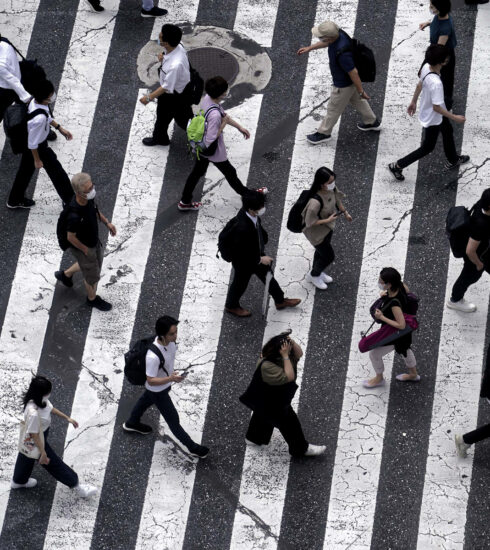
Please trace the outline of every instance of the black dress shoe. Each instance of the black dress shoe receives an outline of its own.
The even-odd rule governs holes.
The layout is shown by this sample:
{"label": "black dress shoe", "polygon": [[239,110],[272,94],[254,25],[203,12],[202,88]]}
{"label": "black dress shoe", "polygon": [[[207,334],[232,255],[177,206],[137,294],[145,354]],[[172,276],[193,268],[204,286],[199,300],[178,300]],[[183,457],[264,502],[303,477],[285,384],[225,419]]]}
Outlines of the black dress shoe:
{"label": "black dress shoe", "polygon": [[104,11],[104,9],[100,4],[100,0],[87,0],[94,12],[100,12]]}
{"label": "black dress shoe", "polygon": [[49,141],[55,141],[57,139],[57,135],[55,131],[51,130],[50,129],[47,139]]}
{"label": "black dress shoe", "polygon": [[149,146],[161,145],[165,146],[170,144],[170,140],[159,141],[152,137],[147,137],[142,139],[142,141],[144,145]]}

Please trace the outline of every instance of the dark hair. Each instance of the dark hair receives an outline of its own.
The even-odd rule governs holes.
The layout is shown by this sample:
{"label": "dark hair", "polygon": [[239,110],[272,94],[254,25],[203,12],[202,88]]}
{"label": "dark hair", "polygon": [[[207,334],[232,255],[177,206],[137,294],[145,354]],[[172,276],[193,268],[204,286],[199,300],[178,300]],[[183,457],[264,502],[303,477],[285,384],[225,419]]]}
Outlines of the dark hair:
{"label": "dark hair", "polygon": [[54,86],[51,81],[47,80],[42,80],[33,85],[32,94],[36,102],[41,103],[50,97],[54,90]]}
{"label": "dark hair", "polygon": [[444,62],[449,56],[449,52],[446,46],[441,44],[432,44],[427,48],[425,56],[425,61],[432,66],[444,63]]}
{"label": "dark hair", "polygon": [[171,327],[179,324],[178,320],[170,316],[164,315],[157,320],[155,326],[155,331],[158,337],[166,336],[170,330]]}
{"label": "dark hair", "polygon": [[288,339],[292,331],[293,330],[289,329],[273,337],[263,346],[262,351],[262,355],[263,359],[274,361],[280,357],[280,349],[284,341],[284,340]]}
{"label": "dark hair", "polygon": [[484,210],[490,210],[490,188],[485,190],[484,190],[481,196],[481,197],[477,203],[478,207]]}
{"label": "dark hair", "polygon": [[264,193],[261,193],[257,191],[247,191],[242,197],[242,205],[244,210],[250,210],[257,211],[264,207],[266,201],[266,197]]}
{"label": "dark hair", "polygon": [[442,17],[444,17],[450,13],[451,9],[451,1],[449,0],[431,0],[432,5],[437,9],[439,13],[438,15]]}
{"label": "dark hair", "polygon": [[178,26],[170,24],[163,25],[161,30],[162,36],[162,42],[167,42],[170,46],[174,48],[180,43],[182,36],[182,30]]}
{"label": "dark hair", "polygon": [[406,296],[406,290],[400,274],[395,268],[390,267],[386,267],[381,270],[380,275],[381,280],[385,283],[389,283],[393,292],[399,291]]}
{"label": "dark hair", "polygon": [[226,92],[229,86],[227,81],[223,77],[219,76],[215,76],[207,80],[205,84],[205,91],[212,99],[216,99],[220,96]]}
{"label": "dark hair", "polygon": [[46,404],[47,403],[43,403],[42,398],[46,395],[50,393],[52,388],[52,383],[46,378],[42,376],[35,376],[31,381],[28,389],[23,398],[23,403],[24,409],[29,401],[33,401],[37,407],[41,408],[45,408]]}
{"label": "dark hair", "polygon": [[309,193],[310,197],[317,193],[320,189],[322,185],[326,183],[332,176],[336,178],[335,173],[330,169],[326,167],[322,166],[316,171],[312,185]]}

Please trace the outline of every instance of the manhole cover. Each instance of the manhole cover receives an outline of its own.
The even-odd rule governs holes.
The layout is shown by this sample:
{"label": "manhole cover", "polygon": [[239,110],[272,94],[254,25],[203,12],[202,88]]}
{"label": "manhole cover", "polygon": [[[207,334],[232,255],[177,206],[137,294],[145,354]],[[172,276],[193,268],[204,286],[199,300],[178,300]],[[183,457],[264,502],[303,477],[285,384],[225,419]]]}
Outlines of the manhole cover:
{"label": "manhole cover", "polygon": [[230,84],[235,80],[239,70],[239,66],[237,61],[234,56],[224,49],[211,47],[202,47],[188,51],[189,60],[193,67],[197,70],[204,81],[212,77],[221,76]]}

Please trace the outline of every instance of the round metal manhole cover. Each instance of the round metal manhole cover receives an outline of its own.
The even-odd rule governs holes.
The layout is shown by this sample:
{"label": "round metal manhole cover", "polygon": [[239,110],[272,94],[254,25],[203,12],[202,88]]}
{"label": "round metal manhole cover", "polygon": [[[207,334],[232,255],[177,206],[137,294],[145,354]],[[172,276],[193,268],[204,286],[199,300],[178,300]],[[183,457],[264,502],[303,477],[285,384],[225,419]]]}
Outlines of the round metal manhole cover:
{"label": "round metal manhole cover", "polygon": [[190,62],[204,80],[217,76],[221,76],[230,84],[234,81],[239,71],[239,66],[238,62],[234,56],[224,49],[212,47],[203,47],[194,49],[188,51],[188,55]]}

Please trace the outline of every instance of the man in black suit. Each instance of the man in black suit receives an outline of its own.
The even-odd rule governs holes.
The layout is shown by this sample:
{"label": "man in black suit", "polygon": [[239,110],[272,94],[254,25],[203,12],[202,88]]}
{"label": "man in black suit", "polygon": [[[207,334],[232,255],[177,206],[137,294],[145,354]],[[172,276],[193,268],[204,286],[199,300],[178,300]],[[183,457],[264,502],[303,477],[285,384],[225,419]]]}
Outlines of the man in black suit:
{"label": "man in black suit", "polygon": [[[228,292],[225,309],[228,312],[239,317],[248,317],[252,312],[240,306],[240,299],[248,285],[250,278],[254,273],[265,284],[267,274],[271,267],[273,259],[265,254],[265,246],[268,240],[267,232],[263,229],[260,218],[265,212],[265,202],[266,198],[264,194],[256,191],[251,191],[242,196],[242,207],[237,216],[232,235],[233,241],[232,263],[234,270],[234,276]],[[273,299],[278,310],[297,306],[302,300],[285,298],[284,293],[273,276],[270,281],[269,292]]]}

